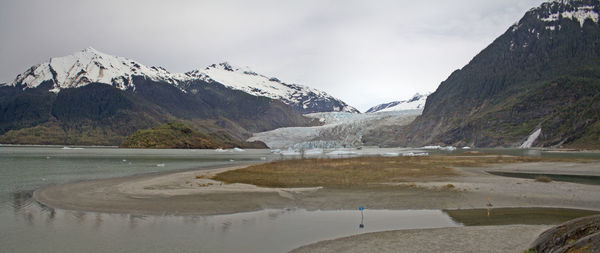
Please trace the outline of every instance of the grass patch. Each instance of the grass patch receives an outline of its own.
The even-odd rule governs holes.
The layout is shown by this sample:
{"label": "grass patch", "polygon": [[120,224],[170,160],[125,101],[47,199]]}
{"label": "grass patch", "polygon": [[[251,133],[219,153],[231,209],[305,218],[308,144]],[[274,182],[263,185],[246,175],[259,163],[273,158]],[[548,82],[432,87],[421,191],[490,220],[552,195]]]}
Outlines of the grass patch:
{"label": "grass patch", "polygon": [[466,226],[479,226],[502,225],[522,224],[535,225],[559,224],[576,218],[599,214],[599,212],[595,211],[574,209],[554,208],[494,208],[492,209],[474,209],[452,210],[443,210],[455,221],[461,223]]}
{"label": "grass patch", "polygon": [[535,179],[536,182],[542,182],[547,183],[552,182],[552,179],[550,177],[546,176],[537,176]]}
{"label": "grass patch", "polygon": [[503,156],[489,157],[479,157],[427,156],[429,157],[368,157],[329,159],[317,159],[285,160],[251,166],[243,169],[229,171],[216,175],[214,179],[228,183],[245,183],[268,187],[312,187],[321,186],[329,188],[381,187],[381,183],[408,182],[413,182],[417,180],[435,181],[459,175],[452,167],[470,167],[498,163],[532,162],[547,161],[559,161],[556,159],[524,157],[507,157]]}

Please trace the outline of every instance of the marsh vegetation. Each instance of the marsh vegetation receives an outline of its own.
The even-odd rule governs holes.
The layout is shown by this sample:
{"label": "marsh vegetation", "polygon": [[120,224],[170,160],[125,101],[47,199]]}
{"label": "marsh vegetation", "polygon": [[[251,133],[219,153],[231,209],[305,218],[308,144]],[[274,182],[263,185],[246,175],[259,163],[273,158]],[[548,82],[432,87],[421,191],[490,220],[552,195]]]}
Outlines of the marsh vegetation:
{"label": "marsh vegetation", "polygon": [[429,156],[427,157],[366,157],[331,159],[310,159],[286,160],[250,166],[246,168],[222,173],[217,175],[214,179],[228,183],[245,183],[268,187],[309,187],[322,186],[328,188],[382,187],[384,183],[409,182],[420,180],[434,181],[449,177],[460,176],[452,167],[467,167],[484,166],[489,164],[506,163],[538,162],[545,161],[562,161],[554,158],[515,157],[503,156]]}

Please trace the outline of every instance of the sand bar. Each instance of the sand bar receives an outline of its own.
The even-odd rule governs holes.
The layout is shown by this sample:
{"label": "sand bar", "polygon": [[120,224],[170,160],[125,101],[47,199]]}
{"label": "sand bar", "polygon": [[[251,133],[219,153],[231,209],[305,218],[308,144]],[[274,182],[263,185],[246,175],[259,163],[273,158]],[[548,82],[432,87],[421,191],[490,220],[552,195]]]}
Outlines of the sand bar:
{"label": "sand bar", "polygon": [[[505,165],[480,168],[456,168],[461,175],[433,181],[398,183],[406,187],[387,189],[328,189],[316,187],[310,188],[267,188],[244,184],[225,184],[210,179],[211,175],[228,170],[237,169],[244,166],[236,166],[180,172],[143,175],[71,183],[47,187],[36,191],[33,198],[48,206],[64,209],[90,211],[144,214],[206,215],[258,210],[266,208],[297,208],[330,210],[331,209],[354,209],[358,206],[366,206],[372,209],[448,209],[485,208],[489,198],[495,207],[562,207],[600,210],[600,186],[561,182],[542,183],[533,180],[497,176],[486,173],[487,170],[504,171],[518,171],[522,164]],[[600,163],[533,163],[526,165],[528,171],[549,172],[569,168],[579,174],[600,175]],[[443,189],[446,184],[452,184],[454,189]]]}

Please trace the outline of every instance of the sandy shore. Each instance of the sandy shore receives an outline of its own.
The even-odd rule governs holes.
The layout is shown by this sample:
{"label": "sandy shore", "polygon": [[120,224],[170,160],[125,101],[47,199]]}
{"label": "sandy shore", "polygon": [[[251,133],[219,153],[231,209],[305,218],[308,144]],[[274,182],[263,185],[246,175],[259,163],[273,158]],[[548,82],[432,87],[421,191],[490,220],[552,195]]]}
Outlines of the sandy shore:
{"label": "sandy shore", "polygon": [[172,173],[162,173],[78,182],[52,186],[35,191],[33,195],[35,200],[45,205],[61,209],[115,213],[147,214],[154,215],[207,215],[233,213],[243,211],[258,210],[271,207],[283,207],[281,203],[287,200],[294,200],[294,196],[300,193],[317,191],[321,187],[309,188],[267,188],[244,184],[225,184],[209,179],[213,175],[230,170],[242,168],[249,165],[234,166]]}
{"label": "sandy shore", "polygon": [[445,252],[449,253],[456,252],[512,252],[517,253],[526,249],[531,242],[535,240],[538,235],[552,226],[536,225],[508,225],[506,226],[483,226],[448,228],[391,231],[371,233],[320,242],[301,247],[292,251],[293,253],[348,252]]}
{"label": "sandy shore", "polygon": [[[232,167],[164,174],[144,175],[73,183],[48,187],[34,192],[34,198],[41,203],[56,208],[75,210],[141,214],[206,215],[232,213],[270,208],[304,208],[309,210],[320,209],[355,209],[358,205],[373,209],[453,209],[486,208],[489,198],[494,207],[565,207],[600,210],[600,186],[560,182],[543,183],[528,179],[511,178],[492,175],[485,171],[526,172],[587,175],[600,175],[600,163],[519,163],[477,168],[456,168],[460,175],[439,179],[434,182],[418,182],[402,183],[393,188],[358,189],[288,188],[267,188],[244,184],[225,184],[209,179],[214,174],[241,167]],[[487,247],[495,252],[512,252],[523,249],[542,231],[549,226],[520,226],[471,227],[397,231],[366,234],[319,243],[298,249],[301,252],[328,252],[335,251],[368,252],[397,252],[400,248],[409,251],[435,251],[453,249],[457,252],[480,251],[490,252]],[[454,188],[443,188],[450,183]],[[506,244],[509,240],[515,244]]]}

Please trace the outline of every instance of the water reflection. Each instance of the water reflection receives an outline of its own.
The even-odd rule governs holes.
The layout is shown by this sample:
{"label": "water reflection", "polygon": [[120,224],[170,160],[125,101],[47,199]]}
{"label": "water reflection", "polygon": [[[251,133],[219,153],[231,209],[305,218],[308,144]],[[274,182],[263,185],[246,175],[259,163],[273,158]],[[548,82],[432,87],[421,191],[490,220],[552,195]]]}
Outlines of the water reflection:
{"label": "water reflection", "polygon": [[99,230],[103,222],[103,218],[101,213],[97,213],[95,219],[93,226],[94,231],[95,230]]}
{"label": "water reflection", "polygon": [[365,207],[361,206],[360,205],[359,210],[361,214],[361,220],[359,225],[359,229],[360,227],[361,229],[365,227],[364,222],[364,213],[363,215],[364,208]]}
{"label": "water reflection", "polygon": [[129,215],[129,228],[133,230],[134,229],[138,226],[141,221],[145,221],[146,220],[145,216],[141,215]]}
{"label": "water reflection", "polygon": [[[369,227],[365,227],[365,215],[361,214],[362,229],[356,229],[356,210],[320,211],[310,211],[299,209],[265,210],[253,212],[224,215],[202,216],[153,216],[99,213],[57,210],[34,203],[19,210],[21,214],[29,218],[25,220],[39,231],[40,227],[36,224],[35,217],[46,217],[45,221],[55,227],[68,228],[60,231],[71,234],[63,239],[74,240],[81,239],[81,243],[91,240],[103,246],[97,246],[104,251],[115,246],[121,250],[143,252],[142,248],[136,248],[135,245],[146,244],[146,251],[152,245],[156,246],[171,243],[181,243],[190,247],[200,244],[203,250],[214,252],[283,252],[307,243],[365,232],[372,232],[385,230],[458,226],[449,216],[439,210],[369,210]],[[66,236],[50,234],[47,236],[60,238]],[[55,239],[48,239],[39,243],[50,243]],[[134,236],[141,233],[145,236]]]}
{"label": "water reflection", "polygon": [[230,221],[226,221],[222,223],[221,230],[223,232],[227,232],[230,228],[232,224]]}
{"label": "water reflection", "polygon": [[[34,226],[36,217],[41,217],[41,213],[45,213],[50,209],[42,208],[34,209],[30,208],[34,202],[32,198],[33,195],[33,191],[18,191],[10,194],[11,198],[10,205],[12,207],[13,213],[17,216],[22,217],[25,222],[28,226]],[[46,220],[50,222],[54,219],[54,215],[51,214]]]}
{"label": "water reflection", "polygon": [[56,217],[56,211],[55,209],[42,204],[36,202],[37,205],[39,205],[42,212],[46,214],[46,223],[51,223]]}
{"label": "water reflection", "polygon": [[32,201],[33,192],[34,191],[31,190],[27,191],[20,191],[11,193],[11,201],[10,203],[15,213],[20,213],[22,209],[30,205],[31,205]]}
{"label": "water reflection", "polygon": [[[72,244],[84,244],[88,247],[97,247],[98,251],[118,251],[147,252],[172,247],[186,251],[201,245],[203,250],[211,252],[284,252],[307,243],[362,233],[390,230],[422,228],[452,227],[464,225],[478,225],[480,221],[505,222],[507,218],[512,222],[524,222],[531,219],[528,213],[540,216],[551,214],[552,219],[564,219],[564,213],[571,216],[587,215],[588,212],[565,210],[511,210],[487,208],[482,209],[445,211],[437,210],[368,210],[368,215],[365,208],[360,210],[361,216],[359,221],[357,210],[311,211],[299,209],[266,210],[253,212],[224,215],[202,216],[155,216],[68,211],[50,208],[33,202],[27,205],[16,205],[22,222],[34,228],[29,233],[44,232],[38,236],[46,238],[38,243],[50,245],[57,240],[67,240]],[[14,194],[20,203],[27,203],[26,194]],[[44,227],[37,223],[36,217],[44,217]],[[368,217],[369,226],[365,225]],[[360,222],[357,229],[356,221]]]}

